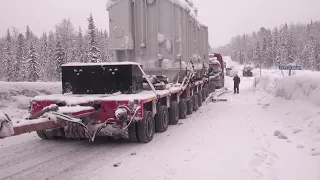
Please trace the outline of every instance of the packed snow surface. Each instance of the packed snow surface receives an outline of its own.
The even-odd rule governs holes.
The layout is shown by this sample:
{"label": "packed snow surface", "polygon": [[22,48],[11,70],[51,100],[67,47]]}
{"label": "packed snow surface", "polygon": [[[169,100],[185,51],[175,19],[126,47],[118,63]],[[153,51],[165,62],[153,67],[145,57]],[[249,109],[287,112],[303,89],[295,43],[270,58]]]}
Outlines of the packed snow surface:
{"label": "packed snow surface", "polygon": [[[184,180],[193,180],[197,179],[206,180],[219,179],[236,180],[245,180],[249,179],[260,180],[268,179],[273,180],[320,180],[320,120],[320,108],[307,99],[301,100],[288,100],[283,96],[274,97],[275,90],[265,91],[278,86],[273,80],[286,82],[288,77],[283,78],[281,73],[274,70],[264,70],[262,75],[270,78],[265,83],[267,88],[263,88],[262,80],[254,87],[255,77],[241,77],[240,94],[227,93],[218,98],[228,99],[226,102],[220,102],[204,104],[199,110],[177,124],[170,126],[166,132],[155,134],[153,141],[147,144],[133,143],[122,141],[109,141],[104,138],[98,138],[93,144],[86,141],[48,141],[42,140],[33,133],[0,140],[0,179],[31,179],[51,179],[55,180],[66,179],[74,180],[83,179],[117,179],[148,180],[153,179]],[[226,77],[226,88],[233,90],[233,82],[231,77]],[[295,74],[299,76],[307,75],[317,77],[316,73],[302,71]],[[241,71],[243,67],[230,60],[229,64],[234,63],[234,69]],[[17,105],[7,110],[9,114],[15,114]],[[309,80],[310,86],[314,87],[314,80]],[[291,80],[295,83],[301,81]],[[16,114],[22,116],[26,114]]]}

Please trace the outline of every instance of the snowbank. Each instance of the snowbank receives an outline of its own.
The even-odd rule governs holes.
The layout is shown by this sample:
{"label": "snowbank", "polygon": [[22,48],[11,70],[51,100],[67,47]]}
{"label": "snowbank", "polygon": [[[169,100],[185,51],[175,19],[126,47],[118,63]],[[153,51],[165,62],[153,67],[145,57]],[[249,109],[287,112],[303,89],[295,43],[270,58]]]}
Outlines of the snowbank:
{"label": "snowbank", "polygon": [[33,97],[39,95],[57,94],[61,93],[61,83],[57,82],[6,82],[0,81],[0,111],[6,108],[28,109],[29,104],[29,100]]}
{"label": "snowbank", "polygon": [[[277,97],[282,97],[288,100],[301,100],[310,102],[320,107],[320,72],[302,71],[297,71],[294,75],[290,76],[286,75],[282,77],[281,71],[277,70],[263,70],[262,77],[256,77],[254,84],[255,85],[276,96]],[[288,72],[283,72],[286,73]]]}

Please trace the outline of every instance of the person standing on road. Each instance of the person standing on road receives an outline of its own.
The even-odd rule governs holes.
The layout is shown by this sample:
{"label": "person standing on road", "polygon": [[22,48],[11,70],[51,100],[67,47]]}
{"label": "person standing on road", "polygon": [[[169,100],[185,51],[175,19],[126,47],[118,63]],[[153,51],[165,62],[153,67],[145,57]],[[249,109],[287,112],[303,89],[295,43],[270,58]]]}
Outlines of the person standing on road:
{"label": "person standing on road", "polygon": [[234,78],[233,77],[234,85],[234,94],[237,94],[235,93],[239,94],[239,89],[240,79],[238,75],[236,74]]}

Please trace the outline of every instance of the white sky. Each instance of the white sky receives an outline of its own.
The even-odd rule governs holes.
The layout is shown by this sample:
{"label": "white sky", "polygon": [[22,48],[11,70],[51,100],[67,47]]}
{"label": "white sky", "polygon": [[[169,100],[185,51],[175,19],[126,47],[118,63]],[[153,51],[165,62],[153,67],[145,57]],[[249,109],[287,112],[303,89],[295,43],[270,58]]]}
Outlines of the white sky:
{"label": "white sky", "polygon": [[[214,47],[228,43],[230,38],[240,33],[249,33],[258,29],[263,26],[272,28],[277,25],[287,22],[307,22],[311,19],[320,20],[320,0],[196,0],[195,3],[199,10],[199,19],[204,23],[208,25],[209,29],[210,45]],[[28,24],[33,32],[39,35],[44,31],[53,30],[55,24],[59,23],[64,18],[70,18],[76,28],[80,25],[84,29],[88,28],[86,19],[92,11],[96,25],[100,29],[108,29],[108,13],[106,10],[106,0],[0,0],[0,36],[4,34],[8,27],[16,26],[23,33],[27,24]]]}

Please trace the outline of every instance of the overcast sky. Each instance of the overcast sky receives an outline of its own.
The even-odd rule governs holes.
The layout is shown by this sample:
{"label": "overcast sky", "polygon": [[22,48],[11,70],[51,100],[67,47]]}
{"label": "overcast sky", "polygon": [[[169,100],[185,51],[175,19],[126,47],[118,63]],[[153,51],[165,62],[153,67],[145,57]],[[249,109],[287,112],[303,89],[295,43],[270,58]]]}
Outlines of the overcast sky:
{"label": "overcast sky", "polygon": [[[199,10],[199,19],[204,23],[208,25],[209,29],[210,45],[214,47],[228,43],[230,38],[240,33],[248,33],[258,29],[263,26],[272,28],[277,25],[287,22],[307,22],[311,19],[320,20],[320,0],[196,0],[195,3]],[[8,27],[16,26],[23,33],[27,24],[28,24],[33,32],[39,35],[44,31],[53,30],[55,24],[59,23],[64,18],[70,18],[76,28],[80,26],[85,29],[87,28],[87,23],[86,19],[92,11],[96,25],[100,29],[108,29],[108,13],[106,10],[106,0],[0,0],[1,4],[0,9],[0,35],[4,35]]]}

